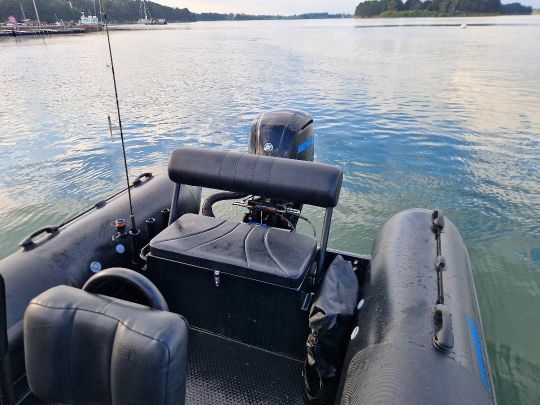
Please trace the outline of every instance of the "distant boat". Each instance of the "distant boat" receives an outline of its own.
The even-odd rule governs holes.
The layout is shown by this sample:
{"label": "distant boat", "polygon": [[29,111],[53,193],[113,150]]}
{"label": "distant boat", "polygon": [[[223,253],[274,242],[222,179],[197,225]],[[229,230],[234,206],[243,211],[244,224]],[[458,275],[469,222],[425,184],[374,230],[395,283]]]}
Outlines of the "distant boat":
{"label": "distant boat", "polygon": [[151,19],[146,18],[142,18],[137,21],[137,24],[146,25],[166,25],[167,23],[168,22],[164,19],[155,19],[151,18]]}
{"label": "distant boat", "polygon": [[144,25],[166,25],[167,21],[164,19],[154,19],[151,15],[149,11],[145,0],[142,0],[141,3],[140,9],[141,13],[141,17],[137,22],[137,24]]}
{"label": "distant boat", "polygon": [[464,23],[460,25],[461,30],[462,29],[466,29],[468,27],[467,24]]}
{"label": "distant boat", "polygon": [[81,12],[81,16],[79,21],[79,25],[88,26],[93,26],[97,27],[101,29],[103,27],[103,23],[99,21],[98,17],[94,15],[85,15],[84,12]]}

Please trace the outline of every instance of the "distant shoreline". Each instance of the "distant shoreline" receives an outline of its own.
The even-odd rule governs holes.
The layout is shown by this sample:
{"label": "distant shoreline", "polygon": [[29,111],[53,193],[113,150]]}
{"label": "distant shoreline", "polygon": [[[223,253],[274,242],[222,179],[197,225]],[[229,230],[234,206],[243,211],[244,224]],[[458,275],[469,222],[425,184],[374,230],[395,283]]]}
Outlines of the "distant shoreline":
{"label": "distant shoreline", "polygon": [[518,2],[502,4],[500,0],[389,0],[366,0],[359,3],[355,10],[355,16],[362,18],[388,18],[411,17],[472,17],[487,16],[510,15],[529,15],[533,13],[533,8],[529,6],[525,6]]}
{"label": "distant shoreline", "polygon": [[399,11],[397,12],[385,12],[375,16],[354,16],[355,19],[372,19],[395,18],[447,18],[480,17],[486,17],[509,16],[513,15],[518,16],[534,15],[538,13],[518,14],[488,13],[472,13],[450,14],[443,14],[432,12],[417,13],[413,12],[405,11]]}

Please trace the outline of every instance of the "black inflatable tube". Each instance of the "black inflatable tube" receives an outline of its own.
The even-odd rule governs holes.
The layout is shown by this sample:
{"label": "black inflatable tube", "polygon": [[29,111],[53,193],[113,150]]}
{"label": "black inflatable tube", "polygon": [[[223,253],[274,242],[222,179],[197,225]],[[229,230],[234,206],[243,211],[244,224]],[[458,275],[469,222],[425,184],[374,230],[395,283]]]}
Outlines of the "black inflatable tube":
{"label": "black inflatable tube", "polygon": [[446,332],[452,336],[450,349],[442,350],[433,343],[437,330],[433,315],[438,300],[437,241],[432,222],[432,211],[414,209],[401,212],[389,219],[380,229],[373,244],[371,265],[366,274],[360,302],[345,361],[336,403],[349,405],[380,403],[419,404],[429,403],[448,404],[492,404],[495,400],[471,269],[466,248],[455,225],[447,219],[440,237],[440,249],[446,263],[445,269],[441,272],[444,288],[444,307],[451,315],[452,323]]}
{"label": "black inflatable tube", "polygon": [[[22,322],[25,309],[30,300],[51,287],[63,284],[80,288],[94,273],[90,268],[132,267],[129,240],[113,242],[112,237],[115,232],[114,221],[119,218],[129,218],[128,192],[124,191],[105,201],[100,202],[95,208],[60,227],[58,231],[39,241],[34,242],[0,261],[0,273],[5,281],[6,293],[6,323],[13,381],[17,380],[24,372],[24,358],[22,340]],[[146,244],[148,238],[145,229],[146,218],[155,218],[161,216],[161,210],[170,206],[174,185],[166,176],[156,176],[140,183],[131,189],[135,216],[137,221],[136,225],[141,232],[141,237]],[[200,189],[193,193],[185,186],[179,200],[180,213],[199,211],[200,201],[192,197],[200,194]]]}

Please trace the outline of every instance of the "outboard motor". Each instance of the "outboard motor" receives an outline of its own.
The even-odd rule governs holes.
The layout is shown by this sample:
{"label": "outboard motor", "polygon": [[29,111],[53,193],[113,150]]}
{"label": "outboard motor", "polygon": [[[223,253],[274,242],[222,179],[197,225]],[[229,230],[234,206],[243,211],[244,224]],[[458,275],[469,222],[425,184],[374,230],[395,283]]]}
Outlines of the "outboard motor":
{"label": "outboard motor", "polygon": [[314,153],[313,118],[307,113],[291,111],[274,111],[270,112],[264,112],[260,114],[256,121],[252,124],[248,151],[252,154],[286,158],[300,160],[313,161]]}
{"label": "outboard motor", "polygon": [[[248,152],[252,154],[308,161],[313,161],[314,151],[313,118],[308,113],[287,110],[262,112],[252,125],[251,128]],[[249,211],[244,218],[244,222],[287,229],[294,231],[299,218],[303,218],[301,214],[302,206],[285,201],[277,201],[259,197],[249,197],[243,193],[222,192],[210,196],[204,203],[202,209],[202,215],[213,216],[212,205],[218,201],[244,199],[240,202],[233,202],[234,205],[243,206]]]}

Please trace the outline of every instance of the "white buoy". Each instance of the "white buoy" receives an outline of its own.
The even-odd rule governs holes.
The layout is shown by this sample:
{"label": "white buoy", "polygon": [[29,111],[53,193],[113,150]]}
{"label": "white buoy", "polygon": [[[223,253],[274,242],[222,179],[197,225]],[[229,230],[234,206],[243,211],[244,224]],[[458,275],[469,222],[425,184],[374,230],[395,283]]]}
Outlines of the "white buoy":
{"label": "white buoy", "polygon": [[467,28],[467,24],[464,23],[460,25],[461,30],[462,29],[466,29]]}

